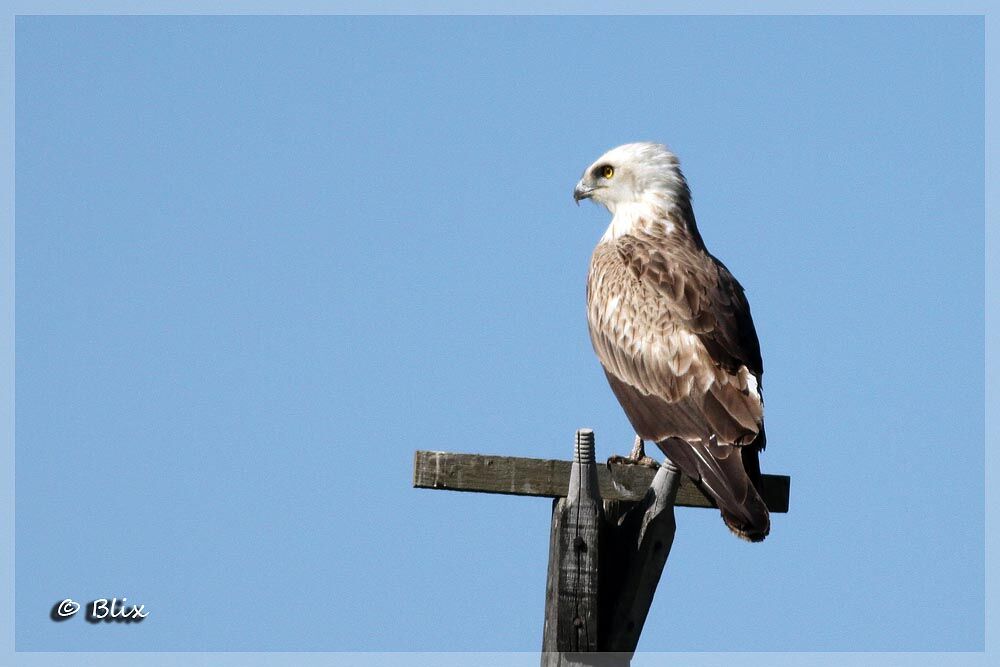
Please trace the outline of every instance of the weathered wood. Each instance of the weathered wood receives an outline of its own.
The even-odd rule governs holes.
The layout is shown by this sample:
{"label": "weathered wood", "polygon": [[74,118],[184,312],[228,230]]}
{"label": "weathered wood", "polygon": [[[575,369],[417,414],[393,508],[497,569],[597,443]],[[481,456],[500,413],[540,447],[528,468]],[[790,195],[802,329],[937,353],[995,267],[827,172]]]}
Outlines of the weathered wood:
{"label": "weathered wood", "polygon": [[609,528],[609,535],[602,546],[602,617],[601,650],[627,652],[630,656],[635,650],[673,541],[676,527],[673,509],[682,474],[668,459],[657,472],[644,498],[625,513],[617,524]]}
{"label": "weathered wood", "polygon": [[[673,506],[714,507],[716,503],[668,461],[658,469],[635,465],[598,465],[594,459],[592,431],[577,431],[577,444],[573,461],[422,451],[415,452],[413,486],[423,488],[547,497],[553,498],[541,667],[629,667],[673,541],[676,528]],[[764,499],[771,513],[788,512],[790,477],[777,475],[764,475]]]}
{"label": "weathered wood", "polygon": [[609,656],[600,652],[600,624],[602,597],[607,597],[608,592],[601,588],[601,552],[606,541],[603,508],[598,483],[592,430],[587,429],[577,430],[574,456],[565,497],[554,501],[546,590],[545,622],[543,632],[542,667],[581,667],[585,666],[628,667],[630,655]]}
{"label": "weathered wood", "polygon": [[[593,434],[588,428],[577,432],[575,450],[566,497],[562,503],[557,503],[559,529],[558,533],[558,564],[556,596],[557,613],[554,650],[561,652],[593,652],[598,650],[598,635],[599,533],[603,519],[602,506],[597,481]],[[549,650],[554,647],[542,647]]]}
{"label": "weathered wood", "polygon": [[[557,498],[565,496],[568,489],[571,465],[570,461],[429,451],[416,451],[415,455],[413,487],[475,492],[483,492]],[[598,464],[597,475],[601,497],[606,500],[639,501],[643,498],[656,473],[655,469],[640,465]],[[778,475],[764,475],[764,499],[771,513],[783,513],[788,512],[790,477]],[[715,507],[715,503],[688,478],[682,474],[675,505],[690,507]]]}
{"label": "weathered wood", "polygon": [[[566,498],[553,499],[552,523],[546,591],[545,617],[543,629],[543,647],[541,657],[541,667],[629,667],[631,655],[627,653],[614,654],[594,652],[586,652],[578,650],[560,651],[558,631],[560,627],[572,627],[571,623],[575,615],[575,610],[568,610],[565,604],[565,596],[559,595],[561,568],[561,561],[567,552],[572,553],[572,544],[566,544],[562,538],[566,532],[564,521],[567,517]],[[567,611],[573,611],[571,615],[567,616]]]}
{"label": "weathered wood", "polygon": [[563,511],[565,507],[565,498],[557,498],[553,500],[546,585],[545,610],[543,630],[543,642],[542,667],[560,667],[561,658],[557,648],[557,630],[559,615],[559,598],[558,594],[559,570],[561,560],[560,545]]}

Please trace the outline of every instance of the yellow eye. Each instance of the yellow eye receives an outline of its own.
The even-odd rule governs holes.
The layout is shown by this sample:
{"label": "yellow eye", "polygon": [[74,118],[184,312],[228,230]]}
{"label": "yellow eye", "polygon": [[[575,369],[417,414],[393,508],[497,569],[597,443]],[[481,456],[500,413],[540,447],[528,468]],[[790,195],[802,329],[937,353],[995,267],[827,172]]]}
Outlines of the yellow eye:
{"label": "yellow eye", "polygon": [[601,170],[601,176],[606,179],[611,179],[614,175],[614,168],[609,165],[604,165]]}

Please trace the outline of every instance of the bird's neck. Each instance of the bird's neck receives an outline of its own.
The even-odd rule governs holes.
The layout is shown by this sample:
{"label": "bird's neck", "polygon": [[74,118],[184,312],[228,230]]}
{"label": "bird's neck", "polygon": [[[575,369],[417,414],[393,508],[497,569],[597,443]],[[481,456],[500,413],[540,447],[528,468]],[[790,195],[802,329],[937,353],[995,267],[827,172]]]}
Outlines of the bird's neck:
{"label": "bird's neck", "polygon": [[635,201],[617,204],[608,208],[614,215],[600,242],[612,241],[624,235],[644,232],[656,235],[665,235],[688,232],[687,226],[694,224],[689,199],[673,193],[663,192],[651,192],[643,195]]}

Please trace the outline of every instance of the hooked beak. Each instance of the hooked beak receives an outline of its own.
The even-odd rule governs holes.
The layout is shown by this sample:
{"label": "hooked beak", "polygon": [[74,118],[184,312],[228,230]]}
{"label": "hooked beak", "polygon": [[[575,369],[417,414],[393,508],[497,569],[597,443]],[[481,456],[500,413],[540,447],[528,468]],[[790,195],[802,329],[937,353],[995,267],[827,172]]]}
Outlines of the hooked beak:
{"label": "hooked beak", "polygon": [[586,199],[591,198],[595,189],[584,184],[582,180],[575,186],[573,196],[576,203],[578,206],[581,199]]}

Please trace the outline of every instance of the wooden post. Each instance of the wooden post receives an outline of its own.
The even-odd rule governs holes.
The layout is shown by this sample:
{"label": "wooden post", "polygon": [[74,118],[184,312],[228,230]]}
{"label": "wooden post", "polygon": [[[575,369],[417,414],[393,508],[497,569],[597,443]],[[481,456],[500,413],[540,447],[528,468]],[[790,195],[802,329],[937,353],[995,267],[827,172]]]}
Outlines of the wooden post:
{"label": "wooden post", "polygon": [[578,430],[566,499],[554,500],[553,509],[543,634],[542,667],[562,667],[589,666],[628,667],[635,649],[673,540],[675,529],[673,506],[681,476],[678,469],[670,463],[660,467],[646,493],[639,502],[602,501],[598,484],[593,432],[588,429]]}
{"label": "wooden post", "polygon": [[[543,637],[542,667],[629,667],[676,532],[673,506],[715,507],[714,501],[668,460],[657,470],[637,465],[596,465],[593,431],[585,429],[577,431],[573,461],[566,461],[426,451],[415,452],[413,485],[422,488],[551,497],[553,501]],[[763,475],[763,499],[772,513],[787,513],[790,484],[788,476]]]}
{"label": "wooden post", "polygon": [[630,657],[635,650],[673,541],[676,525],[673,508],[681,476],[679,469],[668,458],[657,472],[644,499],[627,510],[618,524],[611,528],[610,551],[603,560],[605,576],[602,581],[606,632],[602,633],[602,650],[627,652]]}
{"label": "wooden post", "polygon": [[603,516],[594,452],[594,434],[589,428],[577,431],[567,497],[554,502],[547,583],[546,611],[543,632],[543,666],[551,666],[584,664],[563,656],[563,654],[598,651],[599,585],[600,568],[599,557],[600,533]]}

